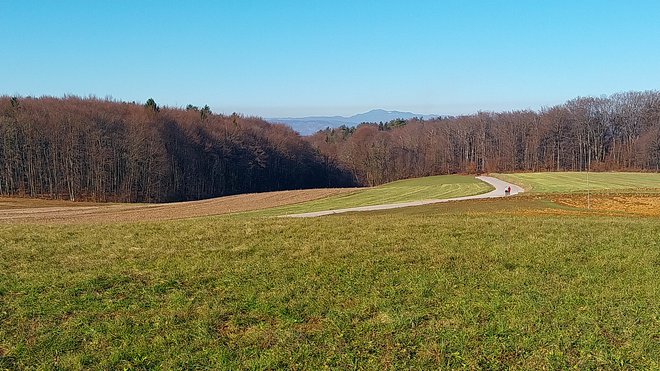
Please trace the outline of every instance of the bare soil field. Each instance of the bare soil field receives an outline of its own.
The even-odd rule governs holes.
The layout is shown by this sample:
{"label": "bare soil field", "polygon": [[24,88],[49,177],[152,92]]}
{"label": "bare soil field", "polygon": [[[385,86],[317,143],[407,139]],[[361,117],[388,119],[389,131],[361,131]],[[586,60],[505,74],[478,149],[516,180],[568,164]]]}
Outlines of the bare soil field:
{"label": "bare soil field", "polygon": [[238,195],[205,200],[159,204],[116,204],[82,203],[66,201],[13,198],[0,198],[0,223],[23,223],[27,222],[60,224],[65,223],[90,223],[156,221],[200,217],[256,210],[293,204],[314,200],[331,196],[355,192],[357,188],[337,188],[335,189],[319,189],[284,191]]}

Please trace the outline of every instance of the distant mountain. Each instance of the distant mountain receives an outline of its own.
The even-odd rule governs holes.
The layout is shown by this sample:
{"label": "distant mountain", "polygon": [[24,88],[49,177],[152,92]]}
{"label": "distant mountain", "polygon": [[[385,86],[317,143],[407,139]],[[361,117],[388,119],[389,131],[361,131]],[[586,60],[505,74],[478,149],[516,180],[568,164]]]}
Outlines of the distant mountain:
{"label": "distant mountain", "polygon": [[380,109],[376,109],[368,112],[354,115],[349,117],[339,116],[314,116],[299,118],[267,118],[267,122],[286,124],[302,135],[310,135],[329,127],[334,128],[344,125],[349,126],[355,126],[361,123],[366,122],[385,123],[395,119],[410,119],[416,117],[418,118],[429,119],[440,117],[440,115],[429,115],[417,114],[409,112],[393,111],[388,111]]}
{"label": "distant mountain", "polygon": [[388,122],[395,119],[405,119],[405,120],[417,117],[417,118],[430,119],[439,117],[439,115],[425,115],[408,112],[394,111],[388,111],[380,109],[376,109],[365,113],[354,115],[348,118],[357,124],[364,122]]}

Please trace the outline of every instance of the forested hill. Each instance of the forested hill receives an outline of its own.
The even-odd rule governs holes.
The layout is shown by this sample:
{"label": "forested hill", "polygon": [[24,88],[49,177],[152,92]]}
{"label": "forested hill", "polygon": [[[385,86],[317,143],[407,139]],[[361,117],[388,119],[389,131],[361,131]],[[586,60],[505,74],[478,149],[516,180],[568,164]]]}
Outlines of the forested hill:
{"label": "forested hill", "polygon": [[474,115],[425,121],[419,120],[394,120],[384,125],[364,124],[354,128],[343,127],[319,132],[307,139],[329,159],[348,167],[364,185],[375,185],[399,179],[437,174],[460,173],[539,171],[626,170],[660,171],[660,91],[622,93],[600,98],[578,98],[538,112],[524,111],[497,113],[485,112]]}
{"label": "forested hill", "polygon": [[296,133],[284,125],[271,125],[258,118],[248,118],[237,115],[227,116],[214,114],[206,107],[202,109],[190,106],[186,109],[159,108],[152,99],[146,105],[71,97],[65,98],[20,98],[0,97],[0,195],[17,195],[82,200],[148,202],[198,199],[232,194],[289,189],[346,186],[353,185],[353,176],[322,156]]}
{"label": "forested hill", "polygon": [[270,124],[258,118],[213,114],[209,109],[190,106],[186,109],[159,108],[153,100],[140,104],[77,98],[20,98],[0,97],[0,194],[99,201],[153,202],[199,199],[241,193],[304,188],[376,185],[399,179],[439,174],[532,171],[631,170],[660,171],[660,91],[622,93],[600,98],[578,98],[541,111],[485,112],[473,115],[431,120],[394,120],[385,124],[363,124],[353,128],[344,127],[322,131],[304,139],[287,126]]}

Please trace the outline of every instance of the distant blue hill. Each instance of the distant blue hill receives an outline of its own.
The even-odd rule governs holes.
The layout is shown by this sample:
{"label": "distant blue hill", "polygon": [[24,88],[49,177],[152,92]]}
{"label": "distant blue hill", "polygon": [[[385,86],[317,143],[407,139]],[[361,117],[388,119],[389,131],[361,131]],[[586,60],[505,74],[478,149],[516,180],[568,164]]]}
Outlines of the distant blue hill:
{"label": "distant blue hill", "polygon": [[376,109],[368,112],[354,115],[349,117],[339,116],[314,116],[298,118],[267,118],[267,122],[286,124],[302,135],[310,135],[327,128],[336,128],[342,125],[351,126],[355,126],[364,122],[385,123],[395,119],[406,119],[416,118],[431,119],[439,117],[441,115],[425,115],[408,112],[394,111],[388,111],[380,109]]}

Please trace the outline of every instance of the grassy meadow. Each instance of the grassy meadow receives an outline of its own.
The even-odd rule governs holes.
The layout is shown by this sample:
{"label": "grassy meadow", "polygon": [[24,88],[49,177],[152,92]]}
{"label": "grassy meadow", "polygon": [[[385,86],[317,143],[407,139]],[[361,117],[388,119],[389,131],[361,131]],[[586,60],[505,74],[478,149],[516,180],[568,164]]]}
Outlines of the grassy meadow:
{"label": "grassy meadow", "polygon": [[485,369],[660,369],[660,217],[625,213],[610,213],[558,204],[538,193],[501,199],[465,201],[377,212],[346,214],[307,219],[275,218],[252,213],[171,221],[72,225],[0,224],[0,369],[308,369],[331,368],[347,369],[452,368]]}
{"label": "grassy meadow", "polygon": [[303,203],[276,208],[257,212],[258,215],[281,215],[347,208],[433,199],[443,199],[487,193],[493,189],[490,185],[477,179],[473,176],[459,175],[442,175],[396,181],[379,186],[358,190],[352,193],[334,196]]}
{"label": "grassy meadow", "polygon": [[586,192],[589,190],[593,192],[607,192],[611,191],[626,192],[634,192],[642,190],[650,191],[648,190],[660,191],[660,173],[656,173],[596,172],[548,172],[544,173],[492,174],[496,177],[522,186],[527,192],[542,193],[557,193]]}

